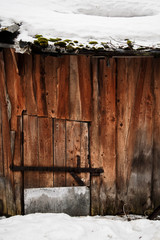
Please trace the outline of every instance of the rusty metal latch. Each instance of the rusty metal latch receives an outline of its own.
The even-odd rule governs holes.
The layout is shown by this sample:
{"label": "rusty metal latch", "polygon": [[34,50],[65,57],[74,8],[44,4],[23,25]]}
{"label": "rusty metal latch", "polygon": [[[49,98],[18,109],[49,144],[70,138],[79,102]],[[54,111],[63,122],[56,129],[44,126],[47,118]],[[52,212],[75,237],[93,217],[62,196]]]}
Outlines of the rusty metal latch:
{"label": "rusty metal latch", "polygon": [[17,166],[12,164],[11,166],[10,164],[10,169],[15,172],[19,171],[23,172],[28,171],[38,171],[55,172],[65,172],[72,173],[70,172],[77,173],[87,173],[87,172],[91,174],[92,175],[99,175],[105,171],[101,168],[89,168],[91,167],[87,168],[75,167],[55,167],[49,166],[51,167],[37,166]]}

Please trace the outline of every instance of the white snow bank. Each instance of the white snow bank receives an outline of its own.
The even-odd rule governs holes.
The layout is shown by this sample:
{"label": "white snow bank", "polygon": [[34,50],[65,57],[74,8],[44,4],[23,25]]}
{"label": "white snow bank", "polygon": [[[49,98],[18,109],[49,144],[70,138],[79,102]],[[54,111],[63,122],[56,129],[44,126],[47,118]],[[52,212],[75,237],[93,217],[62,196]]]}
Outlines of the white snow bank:
{"label": "white snow bank", "polygon": [[134,220],[128,222],[116,217],[71,217],[65,214],[29,214],[31,215],[20,216],[16,216],[0,220],[0,240],[36,240],[34,239],[43,240],[52,240],[50,239],[59,240],[99,240],[140,240],[138,239],[147,240],[160,240],[160,221],[152,221],[144,219]]}
{"label": "white snow bank", "polygon": [[73,0],[75,1],[67,0],[24,0],[6,0],[1,3],[0,12],[0,22],[2,27],[5,27],[15,22],[18,23],[22,23],[18,40],[33,41],[32,37],[36,34],[41,34],[47,38],[54,37],[69,38],[73,40],[78,40],[84,43],[91,40],[106,41],[110,41],[118,45],[124,45],[124,39],[129,39],[137,44],[145,46],[158,46],[160,43],[160,0],[122,0],[124,1],[118,0]]}

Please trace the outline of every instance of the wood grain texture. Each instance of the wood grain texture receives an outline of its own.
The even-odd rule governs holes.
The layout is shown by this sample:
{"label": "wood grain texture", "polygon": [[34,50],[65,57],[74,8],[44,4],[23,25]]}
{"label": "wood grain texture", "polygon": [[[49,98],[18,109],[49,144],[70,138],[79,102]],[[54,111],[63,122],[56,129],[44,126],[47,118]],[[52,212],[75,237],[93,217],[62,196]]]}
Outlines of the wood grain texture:
{"label": "wood grain texture", "polygon": [[48,56],[45,59],[45,71],[46,95],[46,99],[48,112],[48,116],[54,118],[57,116],[57,81],[57,71],[59,63],[59,58]]}
{"label": "wood grain texture", "polygon": [[37,115],[37,105],[36,90],[36,86],[35,81],[33,77],[33,68],[34,70],[33,63],[33,56],[31,55],[25,54],[24,57],[25,70],[24,77],[25,92],[26,106],[27,114],[30,115]]}
{"label": "wood grain texture", "polygon": [[[77,156],[80,156],[81,158],[80,153],[81,134],[80,131],[80,122],[70,121],[66,121],[66,167],[77,167]],[[66,173],[66,186],[77,186],[77,183],[69,173]]]}
{"label": "wood grain texture", "polygon": [[[44,118],[38,118],[38,150],[39,166],[47,166],[45,167],[53,166],[53,145],[52,126],[52,119],[50,118],[46,118],[42,117]],[[53,187],[53,172],[40,172],[39,175],[39,187]]]}
{"label": "wood grain texture", "polygon": [[[23,118],[23,123],[24,141],[24,166],[37,166],[39,165],[38,152],[38,122],[37,117],[24,115]],[[30,188],[39,187],[39,172],[34,172],[30,171],[32,172],[25,172],[24,175],[24,188]]]}
{"label": "wood grain texture", "polygon": [[62,56],[59,60],[59,66],[57,72],[57,118],[66,119],[70,118],[69,117],[69,70],[70,60],[69,56]]}
{"label": "wood grain texture", "polygon": [[[22,129],[22,117],[18,117],[17,120],[17,130],[15,134],[15,141],[14,148],[13,163],[14,165],[21,166],[22,164]],[[16,214],[20,215],[22,210],[21,202],[21,198],[23,193],[22,178],[22,173],[20,172],[14,172],[14,196],[15,202]]]}
{"label": "wood grain texture", "polygon": [[10,128],[9,119],[11,115],[10,114],[10,102],[8,97],[5,72],[4,64],[4,60],[2,52],[0,52],[0,97],[1,107],[2,125],[2,129],[3,147],[3,151],[4,171],[4,175],[5,177],[4,182],[5,190],[5,195],[4,204],[6,200],[6,206],[7,210],[6,214],[12,215],[15,211],[15,209],[13,197],[13,173],[10,171],[9,166],[11,165],[12,161],[11,147]]}
{"label": "wood grain texture", "polygon": [[23,83],[20,76],[19,72],[18,63],[16,57],[17,55],[13,49],[5,49],[3,52],[5,64],[5,69],[6,83],[7,91],[11,105],[11,130],[16,130],[17,126],[17,121],[16,117],[21,115],[22,112],[25,108],[25,103],[24,92]]}
{"label": "wood grain texture", "polygon": [[69,118],[73,120],[81,120],[82,116],[81,96],[80,93],[80,83],[81,79],[79,77],[78,61],[78,57],[76,56],[70,56],[70,73],[69,90],[69,109],[70,113]]}
{"label": "wood grain texture", "polygon": [[100,115],[99,123],[100,153],[99,157],[103,164],[104,173],[102,180],[101,178],[100,197],[101,205],[100,212],[102,215],[106,213],[112,214],[115,210],[116,204],[115,202],[116,198],[116,114],[116,103],[115,105],[116,97],[115,85],[116,81],[115,75],[116,67],[115,59],[103,59],[99,61],[99,96],[100,100],[99,105],[99,117]]}
{"label": "wood grain texture", "polygon": [[40,116],[46,116],[48,115],[46,99],[46,91],[45,74],[45,63],[44,56],[38,55],[34,55],[33,60],[33,79],[35,83],[36,87],[36,97],[37,111],[37,115]]}
{"label": "wood grain texture", "polygon": [[[80,125],[80,167],[84,168],[88,168],[90,167],[90,163],[89,148],[89,128],[88,123],[81,122]],[[81,173],[80,176],[82,180],[85,184],[86,186],[90,186],[90,173]]]}
{"label": "wood grain texture", "polygon": [[159,58],[155,58],[154,61],[154,97],[155,101],[154,116],[154,124],[153,135],[154,133],[153,140],[153,161],[152,184],[153,187],[152,192],[152,203],[153,208],[157,208],[155,207],[159,206],[160,192],[160,149],[160,93],[159,95],[160,87],[160,60]]}
{"label": "wood grain texture", "polygon": [[91,62],[90,57],[81,55],[82,56],[78,56],[78,66],[79,78],[80,94],[81,102],[82,116],[80,120],[83,121],[91,121],[91,113],[92,109],[91,100],[92,89],[91,84]]}
{"label": "wood grain texture", "polygon": [[[99,95],[98,72],[98,59],[96,58],[92,58],[92,85],[93,89],[92,104],[92,119],[90,129],[90,155],[91,167],[96,167],[94,168],[102,167],[102,160],[100,163],[99,152],[100,147],[99,128]],[[91,179],[91,215],[96,215],[100,213],[100,177],[98,176],[92,176]]]}
{"label": "wood grain texture", "polygon": [[[66,165],[66,125],[65,120],[61,120],[55,119],[54,122],[54,166],[61,167],[65,167]],[[65,174],[64,172],[59,172],[61,173],[54,173],[54,187],[66,186]]]}
{"label": "wood grain texture", "polygon": [[3,177],[4,175],[4,168],[3,153],[3,145],[2,130],[2,115],[1,104],[0,106],[0,177]]}
{"label": "wood grain texture", "polygon": [[[151,201],[150,197],[151,193],[152,160],[153,134],[153,98],[152,75],[152,58],[140,59],[118,59],[118,66],[117,89],[117,99],[120,101],[117,105],[118,112],[117,121],[117,195],[119,212],[120,210],[121,212],[124,204],[129,205],[130,211],[134,211],[135,207],[139,212],[144,213],[144,210],[151,207]],[[132,205],[133,201],[134,203],[134,207]]]}

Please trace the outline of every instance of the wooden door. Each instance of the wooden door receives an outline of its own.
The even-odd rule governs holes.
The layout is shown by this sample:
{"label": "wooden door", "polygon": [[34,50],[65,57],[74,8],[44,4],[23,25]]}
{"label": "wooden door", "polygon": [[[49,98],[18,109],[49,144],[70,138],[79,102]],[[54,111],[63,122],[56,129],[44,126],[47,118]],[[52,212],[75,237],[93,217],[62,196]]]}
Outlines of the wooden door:
{"label": "wooden door", "polygon": [[[90,165],[89,160],[89,126],[87,122],[72,121],[33,116],[23,115],[23,131],[24,135],[23,156],[23,165],[30,167],[53,167],[53,170],[53,171],[37,170],[24,171],[24,188],[62,187],[69,186],[76,186],[80,185],[89,186],[90,184],[90,176],[89,172],[74,174],[76,173],[65,172],[65,167],[82,168],[89,168]],[[63,167],[62,171],[54,171],[54,167]]]}

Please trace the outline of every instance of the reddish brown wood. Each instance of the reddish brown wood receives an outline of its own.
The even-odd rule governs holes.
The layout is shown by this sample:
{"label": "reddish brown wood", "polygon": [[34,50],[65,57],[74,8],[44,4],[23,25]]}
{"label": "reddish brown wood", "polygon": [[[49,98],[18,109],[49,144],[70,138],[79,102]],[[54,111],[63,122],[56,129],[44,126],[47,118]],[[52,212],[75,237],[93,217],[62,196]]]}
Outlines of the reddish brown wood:
{"label": "reddish brown wood", "polygon": [[46,95],[47,106],[48,112],[48,116],[54,118],[57,116],[57,71],[59,62],[59,58],[49,56],[45,58],[45,71]]}
{"label": "reddish brown wood", "polygon": [[13,62],[13,58],[11,52],[13,50],[7,49],[5,49],[4,52],[5,70],[6,82],[7,92],[9,95],[9,99],[11,106],[11,113],[9,117],[10,119],[11,117],[11,126],[13,130],[16,130],[17,126],[16,115],[16,93],[15,84],[18,77],[18,73],[16,71],[15,66]]}
{"label": "reddish brown wood", "polygon": [[[99,149],[100,145],[99,138],[99,99],[98,92],[99,94],[98,75],[98,59],[96,58],[92,58],[92,69],[93,77],[92,81],[93,91],[93,97],[92,102],[93,106],[92,111],[92,119],[90,129],[90,155],[91,167],[95,168],[102,167],[102,162],[100,162],[99,153]],[[91,215],[96,215],[100,213],[100,179],[99,175],[98,177],[93,176],[91,179]]]}
{"label": "reddish brown wood", "polygon": [[[19,117],[17,119],[17,130],[15,134],[14,154],[13,159],[13,164],[19,166],[23,165],[22,164],[22,134],[21,136],[22,130],[22,119],[23,118]],[[16,214],[21,214],[21,204],[22,188],[23,188],[22,183],[22,173],[20,172],[14,172],[14,194],[16,209]]]}
{"label": "reddish brown wood", "polygon": [[[66,161],[66,142],[65,137],[66,125],[65,120],[61,120],[55,119],[54,122],[54,166],[61,167],[65,167]],[[59,173],[54,173],[54,187],[66,186],[65,185],[65,173],[63,172]]]}
{"label": "reddish brown wood", "polygon": [[[89,134],[88,123],[81,122],[80,125],[80,133],[81,137],[80,142],[80,167],[84,167],[82,168],[88,167],[89,169],[90,165],[90,161],[89,163],[90,160],[89,157],[90,159],[89,152]],[[90,186],[90,174],[88,173],[81,173],[80,178],[81,176],[82,181],[84,182],[86,186]]]}
{"label": "reddish brown wood", "polygon": [[31,55],[25,54],[24,57],[25,71],[24,78],[25,92],[26,106],[27,114],[30,115],[37,115],[37,104],[36,89],[36,85],[32,74],[33,72],[33,56]]}
{"label": "reddish brown wood", "polygon": [[[23,118],[23,123],[24,141],[24,166],[37,166],[39,165],[38,156],[38,122],[37,117],[24,115]],[[28,188],[39,187],[39,172],[25,172],[24,175],[24,188]]]}
{"label": "reddish brown wood", "polygon": [[101,203],[100,208],[100,212],[103,216],[103,214],[110,214],[114,213],[116,205],[115,201],[116,199],[116,93],[115,89],[116,77],[115,73],[116,71],[116,66],[115,59],[103,59],[99,61],[99,95],[100,99],[99,106],[99,115],[100,117],[99,122],[100,154],[99,156],[100,160],[103,164],[104,172],[103,176],[101,180],[100,195],[100,199]]}
{"label": "reddish brown wood", "polygon": [[35,82],[36,86],[36,91],[37,109],[37,115],[40,116],[46,116],[48,115],[46,99],[46,92],[45,75],[45,67],[44,56],[38,55],[34,55],[33,70],[33,78]]}
{"label": "reddish brown wood", "polygon": [[155,209],[158,205],[159,207],[160,191],[160,148],[160,93],[159,95],[160,87],[160,60],[159,58],[155,58],[153,62],[154,62],[154,68],[153,66],[154,72],[154,98],[155,100],[154,117],[153,142],[153,164],[152,183],[153,187],[152,192],[152,203]]}
{"label": "reddish brown wood", "polygon": [[[38,148],[39,156],[38,154],[39,160],[39,166],[53,166],[53,145],[52,126],[52,119],[46,118],[41,118],[43,117],[39,118],[38,119]],[[53,173],[49,172],[40,172],[39,175],[39,187],[53,187]]]}
{"label": "reddish brown wood", "polygon": [[134,205],[139,212],[144,213],[144,209],[151,207],[150,197],[151,191],[152,160],[152,147],[153,145],[152,140],[153,118],[152,120],[153,110],[153,101],[152,78],[152,58],[144,59],[119,59],[118,62],[117,95],[119,102],[117,105],[118,112],[117,133],[117,193],[119,209],[123,207],[122,205],[128,203],[131,212],[133,205],[130,203],[137,202]]}
{"label": "reddish brown wood", "polygon": [[91,112],[92,110],[91,103],[92,105],[91,100],[91,64],[90,57],[84,56],[78,56],[78,62],[79,80],[80,92],[81,104],[82,114],[81,121],[91,121]]}
{"label": "reddish brown wood", "polygon": [[1,108],[1,104],[0,107],[0,177],[3,177],[4,175],[4,169],[3,154],[3,146],[2,131],[2,117]]}
{"label": "reddish brown wood", "polygon": [[81,120],[82,118],[82,108],[81,103],[80,88],[80,84],[78,64],[78,57],[76,56],[70,56],[70,74],[69,91],[69,101],[70,119],[75,120]]}
{"label": "reddish brown wood", "polygon": [[69,70],[70,60],[69,56],[64,56],[59,59],[59,66],[57,74],[57,118],[66,119],[70,118],[69,117]]}
{"label": "reddish brown wood", "polygon": [[5,78],[4,65],[3,56],[1,52],[0,55],[0,87],[1,85],[0,92],[1,111],[2,121],[2,131],[3,145],[3,149],[4,167],[4,173],[6,177],[8,176],[9,172],[9,166],[11,163],[11,150],[10,133],[10,129],[8,116],[10,115],[10,105],[8,101],[7,103],[8,98],[6,86],[5,82]]}
{"label": "reddish brown wood", "polygon": [[[77,156],[80,156],[80,145],[81,141],[80,122],[68,121],[66,121],[66,166],[69,167],[77,167]],[[78,184],[68,172],[66,175],[66,186],[75,186]]]}
{"label": "reddish brown wood", "polygon": [[12,162],[11,146],[10,133],[9,119],[10,111],[9,105],[7,92],[5,75],[4,62],[3,55],[1,51],[0,56],[0,95],[2,123],[2,128],[3,148],[3,152],[4,170],[4,174],[5,178],[3,186],[6,188],[2,190],[6,192],[2,195],[6,197],[3,200],[4,204],[6,207],[6,214],[13,214],[15,209],[14,210],[13,193],[13,175],[9,168],[9,167]]}

